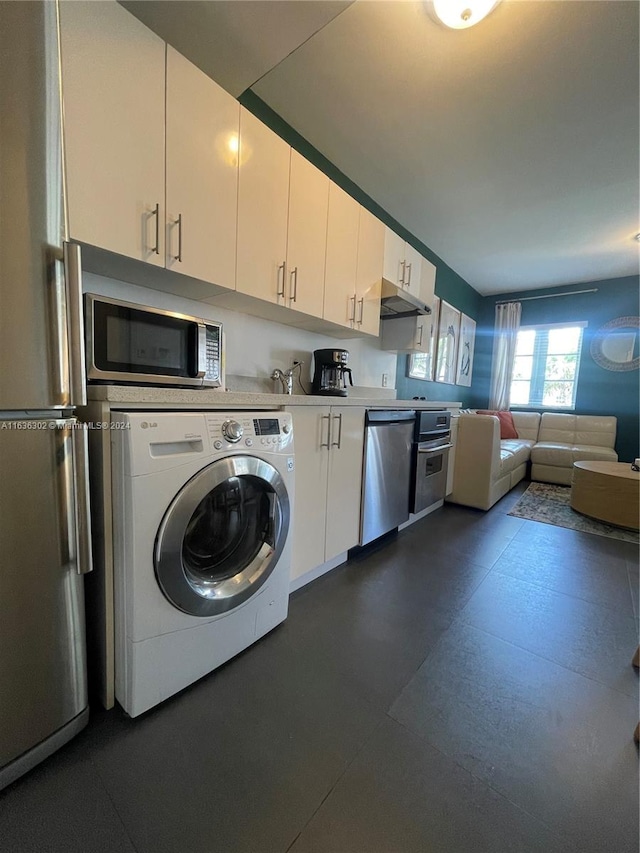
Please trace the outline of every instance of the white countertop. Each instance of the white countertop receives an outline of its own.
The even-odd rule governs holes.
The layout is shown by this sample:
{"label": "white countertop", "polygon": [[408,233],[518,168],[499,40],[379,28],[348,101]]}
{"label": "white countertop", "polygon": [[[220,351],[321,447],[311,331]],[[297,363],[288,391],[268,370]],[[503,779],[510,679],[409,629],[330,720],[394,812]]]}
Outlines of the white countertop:
{"label": "white countertop", "polygon": [[285,407],[319,405],[360,406],[379,409],[416,409],[423,410],[461,407],[461,402],[418,400],[403,400],[375,397],[292,395],[245,392],[232,392],[207,389],[190,389],[117,385],[90,385],[87,392],[88,400],[106,402],[113,408],[122,405],[129,407],[147,407],[151,405],[160,408],[238,409],[242,408],[281,409]]}

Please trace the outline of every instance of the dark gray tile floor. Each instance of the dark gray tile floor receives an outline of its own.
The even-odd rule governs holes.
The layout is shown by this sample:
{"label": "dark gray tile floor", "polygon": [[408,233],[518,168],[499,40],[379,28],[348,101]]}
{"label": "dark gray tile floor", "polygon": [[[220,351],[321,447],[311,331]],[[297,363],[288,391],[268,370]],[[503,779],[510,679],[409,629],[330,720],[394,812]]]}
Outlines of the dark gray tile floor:
{"label": "dark gray tile floor", "polygon": [[52,758],[0,794],[0,851],[6,853],[348,853],[522,853],[568,851],[638,853],[638,755],[631,736],[638,718],[638,681],[630,662],[638,637],[638,549],[626,543],[508,517],[524,483],[486,514],[450,505],[293,595],[287,622],[229,664],[136,721],[118,711],[94,710],[89,727]]}

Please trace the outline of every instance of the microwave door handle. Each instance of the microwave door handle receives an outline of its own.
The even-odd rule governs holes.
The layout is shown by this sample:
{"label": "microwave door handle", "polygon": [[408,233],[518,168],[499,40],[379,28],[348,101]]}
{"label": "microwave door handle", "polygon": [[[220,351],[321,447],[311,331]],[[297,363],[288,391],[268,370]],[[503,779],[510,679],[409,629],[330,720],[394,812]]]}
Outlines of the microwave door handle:
{"label": "microwave door handle", "polygon": [[206,325],[203,323],[197,323],[197,351],[196,374],[196,378],[204,378],[206,374]]}
{"label": "microwave door handle", "polygon": [[418,448],[418,454],[431,454],[440,453],[445,450],[451,449],[454,445],[450,443],[431,448]]}

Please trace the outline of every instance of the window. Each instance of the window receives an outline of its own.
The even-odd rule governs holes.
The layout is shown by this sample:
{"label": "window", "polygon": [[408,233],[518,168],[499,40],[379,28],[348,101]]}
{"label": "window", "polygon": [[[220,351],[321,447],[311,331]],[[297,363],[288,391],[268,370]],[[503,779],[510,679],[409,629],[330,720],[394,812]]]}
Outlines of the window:
{"label": "window", "polygon": [[573,409],[575,405],[578,371],[585,322],[575,322],[570,325],[558,324],[519,327],[511,388],[511,405]]}

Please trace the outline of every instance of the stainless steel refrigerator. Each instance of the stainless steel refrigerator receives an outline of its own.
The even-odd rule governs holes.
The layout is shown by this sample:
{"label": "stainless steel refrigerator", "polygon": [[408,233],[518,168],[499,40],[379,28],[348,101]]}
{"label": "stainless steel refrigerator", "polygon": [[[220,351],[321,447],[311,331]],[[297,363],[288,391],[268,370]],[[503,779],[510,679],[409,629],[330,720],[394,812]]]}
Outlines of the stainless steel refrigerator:
{"label": "stainless steel refrigerator", "polygon": [[83,574],[91,569],[86,433],[74,417],[74,407],[85,403],[80,248],[65,241],[57,2],[0,2],[0,6],[0,789],[61,746],[86,724],[88,714],[83,587]]}

